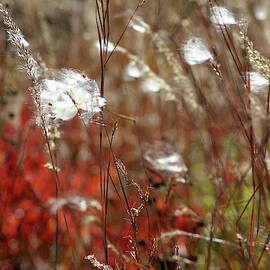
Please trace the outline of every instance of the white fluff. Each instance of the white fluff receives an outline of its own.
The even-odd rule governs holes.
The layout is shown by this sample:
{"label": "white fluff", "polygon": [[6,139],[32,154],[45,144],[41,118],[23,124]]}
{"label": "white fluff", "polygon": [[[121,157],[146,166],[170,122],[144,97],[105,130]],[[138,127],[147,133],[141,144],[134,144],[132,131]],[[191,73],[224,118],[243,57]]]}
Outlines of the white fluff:
{"label": "white fluff", "polygon": [[254,93],[259,93],[263,91],[268,87],[269,83],[269,82],[265,77],[260,74],[256,72],[251,72],[249,73],[250,85],[251,91]]}
{"label": "white fluff", "polygon": [[190,65],[194,65],[203,63],[211,59],[213,59],[213,56],[210,51],[208,47],[201,38],[193,37],[187,41],[183,46],[183,48],[182,48],[185,61]]}
{"label": "white fluff", "polygon": [[102,107],[106,104],[106,100],[100,96],[100,91],[95,81],[90,79],[81,73],[71,70],[64,69],[60,71],[54,79],[43,79],[39,85],[40,113],[46,121],[46,126],[54,126],[63,121],[72,119],[80,110],[80,115],[84,121],[89,122],[95,113],[100,112]]}
{"label": "white fluff", "polygon": [[267,19],[268,14],[268,10],[267,7],[259,4],[256,4],[253,9],[255,17],[257,17],[255,18],[262,21],[266,19]]}
{"label": "white fluff", "polygon": [[145,75],[147,71],[148,72],[149,72],[149,68],[146,66],[139,63],[135,61],[131,61],[127,66],[125,70],[125,80],[129,81],[132,80],[139,78]]}
{"label": "white fluff", "polygon": [[211,9],[211,15],[210,19],[213,24],[220,25],[232,25],[237,24],[237,23],[233,15],[227,8],[219,6],[216,6]]}
{"label": "white fluff", "polygon": [[187,168],[185,164],[181,155],[175,152],[170,144],[160,141],[155,141],[154,143],[150,145],[145,145],[147,146],[144,152],[144,158],[149,164],[151,168],[158,171],[162,171],[170,173],[180,173],[187,172]]}
{"label": "white fluff", "polygon": [[137,15],[135,15],[133,11],[129,9],[124,12],[120,13],[115,17],[126,17],[130,18],[132,15],[132,19],[130,22],[128,26],[132,28],[136,31],[142,33],[149,33],[151,30],[150,26],[145,22],[144,22],[143,18]]}

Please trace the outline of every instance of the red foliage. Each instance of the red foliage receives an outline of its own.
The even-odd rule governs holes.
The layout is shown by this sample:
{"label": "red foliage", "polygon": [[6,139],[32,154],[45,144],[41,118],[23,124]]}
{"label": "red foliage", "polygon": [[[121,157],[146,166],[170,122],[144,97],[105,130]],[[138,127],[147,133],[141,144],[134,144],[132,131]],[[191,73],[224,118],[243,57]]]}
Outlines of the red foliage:
{"label": "red foliage", "polygon": [[[1,238],[0,246],[1,269],[15,269],[20,257],[29,262],[33,262],[33,256],[38,256],[46,261],[53,263],[55,243],[56,223],[55,214],[51,213],[47,200],[56,196],[55,174],[43,165],[49,160],[45,150],[45,140],[42,136],[39,129],[33,125],[31,112],[28,106],[24,106],[21,113],[21,126],[16,128],[12,124],[7,124],[2,141],[0,143],[0,165],[1,214],[0,218]],[[110,264],[115,266],[115,262],[128,265],[128,269],[136,269],[135,261],[130,254],[135,250],[132,241],[135,232],[137,240],[137,250],[141,264],[149,264],[149,257],[153,247],[151,242],[153,237],[158,237],[160,233],[176,229],[192,232],[196,224],[188,216],[172,217],[172,210],[166,204],[162,195],[157,193],[144,208],[139,217],[135,217],[135,230],[128,217],[128,213],[115,172],[111,170],[110,174],[121,197],[120,199],[110,183],[111,194],[108,208],[107,235],[109,239],[120,252],[129,258],[128,262],[116,252],[109,249],[108,254]],[[88,210],[87,214],[76,210],[66,205],[64,209],[68,228],[68,232],[63,216],[63,212],[59,210],[59,233],[58,233],[60,260],[67,265],[73,262],[70,258],[68,263],[64,255],[71,254],[72,244],[77,250],[77,254],[81,259],[90,253],[96,254],[99,261],[105,261],[104,252],[104,231],[102,227],[102,215],[94,210]],[[100,200],[100,190],[98,164],[98,157],[93,157],[91,161],[78,161],[74,156],[70,159],[65,160],[63,165],[64,169],[59,175],[60,179],[61,195],[68,194],[78,194],[87,198],[91,197]],[[125,191],[128,195],[129,207],[138,208],[142,201],[134,187],[125,186]],[[79,152],[80,140],[65,138],[74,150],[74,154]],[[167,248],[178,242],[187,243],[187,239],[182,237],[174,240]],[[84,222],[87,215],[93,215],[96,220],[90,223]],[[160,250],[155,253],[156,258],[161,255]],[[99,135],[96,131],[91,131],[93,136]],[[82,269],[88,264],[80,263]],[[95,154],[95,149],[90,147]]]}

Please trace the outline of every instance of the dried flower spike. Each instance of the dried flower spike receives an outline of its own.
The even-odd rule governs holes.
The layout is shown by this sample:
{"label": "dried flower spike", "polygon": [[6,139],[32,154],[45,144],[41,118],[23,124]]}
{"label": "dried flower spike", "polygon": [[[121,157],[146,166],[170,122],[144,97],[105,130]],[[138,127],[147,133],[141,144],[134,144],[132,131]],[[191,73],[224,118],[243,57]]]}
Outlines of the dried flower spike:
{"label": "dried flower spike", "polygon": [[99,269],[104,270],[113,270],[113,268],[111,266],[100,263],[94,255],[87,255],[89,256],[85,256],[84,259],[89,260],[93,266]]}
{"label": "dried flower spike", "polygon": [[24,68],[26,71],[28,76],[34,84],[35,83],[37,82],[39,78],[40,68],[37,62],[32,55],[30,50],[29,48],[30,44],[29,43],[24,37],[21,31],[17,26],[11,17],[8,10],[0,3],[0,13],[2,13],[3,17],[3,22],[6,27],[6,31],[8,35],[8,39],[10,43],[14,46],[18,55],[22,60],[24,63]]}
{"label": "dried flower spike", "polygon": [[270,60],[262,55],[260,52],[255,49],[254,48],[253,42],[249,40],[248,36],[245,33],[241,32],[240,32],[241,37],[245,43],[248,56],[249,60],[254,66],[265,78],[270,79]]}
{"label": "dried flower spike", "polygon": [[145,22],[144,22],[143,18],[139,16],[134,14],[132,10],[129,9],[124,12],[118,14],[116,17],[132,17],[132,20],[130,21],[128,26],[132,28],[134,30],[141,33],[150,33],[151,31],[151,29],[149,25]]}

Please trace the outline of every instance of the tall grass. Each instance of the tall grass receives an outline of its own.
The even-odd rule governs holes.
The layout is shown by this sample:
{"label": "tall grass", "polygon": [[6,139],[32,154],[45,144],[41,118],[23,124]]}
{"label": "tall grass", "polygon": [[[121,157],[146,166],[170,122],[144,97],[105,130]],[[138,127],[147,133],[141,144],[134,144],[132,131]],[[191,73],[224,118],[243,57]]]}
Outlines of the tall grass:
{"label": "tall grass", "polygon": [[21,0],[1,2],[0,11],[2,20],[0,78],[1,116],[0,129],[1,212],[0,219],[0,269],[7,269],[269,269],[270,218],[269,209],[269,108],[270,96],[268,47],[269,43],[269,5],[267,1],[176,1],[113,1],[105,0],[87,1],[33,1]]}

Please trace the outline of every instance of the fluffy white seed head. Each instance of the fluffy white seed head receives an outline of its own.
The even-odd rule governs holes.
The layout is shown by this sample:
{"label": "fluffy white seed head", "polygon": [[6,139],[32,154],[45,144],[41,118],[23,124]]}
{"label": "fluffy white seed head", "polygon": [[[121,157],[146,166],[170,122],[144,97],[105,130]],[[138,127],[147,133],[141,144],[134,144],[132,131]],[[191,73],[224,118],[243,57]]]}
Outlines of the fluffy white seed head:
{"label": "fluffy white seed head", "polygon": [[251,91],[254,93],[258,93],[262,92],[268,87],[269,83],[269,82],[265,77],[260,74],[256,72],[251,72],[249,73],[250,85]]}
{"label": "fluffy white seed head", "polygon": [[84,257],[84,259],[89,260],[93,266],[99,269],[104,270],[113,270],[113,268],[111,266],[103,264],[104,263],[99,262],[95,256],[96,255],[91,254],[89,255]]}
{"label": "fluffy white seed head", "polygon": [[130,27],[131,27],[136,31],[142,33],[146,33],[150,32],[150,28],[148,24],[143,21],[141,17],[137,16],[134,16],[133,20],[131,22]]}
{"label": "fluffy white seed head", "polygon": [[53,127],[59,125],[62,121],[71,120],[79,111],[79,115],[86,123],[90,122],[95,113],[100,112],[102,107],[106,104],[106,100],[100,96],[100,92],[96,82],[90,79],[85,75],[79,72],[72,70],[63,69],[52,79],[45,79],[41,81],[38,87],[39,95],[39,109],[40,117],[42,116],[46,123],[45,122],[46,127]]}
{"label": "fluffy white seed head", "polygon": [[131,10],[129,9],[124,12],[118,14],[116,17],[126,17],[130,18],[132,15],[132,19],[130,22],[128,26],[132,28],[134,30],[141,33],[149,33],[151,32],[151,28],[150,27],[143,19],[143,18],[137,15],[134,15],[134,12]]}
{"label": "fluffy white seed head", "polygon": [[174,178],[177,182],[186,183],[186,179],[185,176],[188,170],[181,155],[174,151],[173,147],[168,143],[161,141],[156,141],[150,145],[151,144],[146,144],[144,148],[145,148],[143,157],[146,163],[147,167],[154,171],[158,172],[165,178]]}
{"label": "fluffy white seed head", "polygon": [[167,93],[172,93],[172,88],[168,85],[166,81],[160,77],[152,73],[152,74],[148,76],[142,81],[141,86],[142,91],[149,93],[159,92],[163,90],[164,91]]}
{"label": "fluffy white seed head", "polygon": [[236,21],[233,14],[227,8],[220,6],[216,6],[211,9],[211,15],[210,19],[213,24],[218,25],[233,25],[238,23]]}
{"label": "fluffy white seed head", "polygon": [[267,19],[268,13],[269,13],[268,9],[265,5],[261,4],[259,4],[259,3],[255,5],[253,9],[254,14],[257,20],[261,20],[262,21],[266,19]]}
{"label": "fluffy white seed head", "polygon": [[132,60],[127,66],[125,70],[125,77],[124,75],[125,80],[130,81],[136,79],[137,79],[143,76],[148,72],[149,72],[149,67],[141,64],[137,61]]}
{"label": "fluffy white seed head", "polygon": [[155,141],[154,143],[150,145],[146,145],[144,153],[144,158],[154,170],[162,171],[166,171],[172,173],[177,173],[186,172],[187,168],[185,164],[181,155],[175,152],[170,144],[160,141]]}
{"label": "fluffy white seed head", "polygon": [[190,65],[194,65],[203,63],[214,58],[210,51],[208,47],[203,40],[197,37],[192,37],[183,45],[182,49],[185,61]]}

